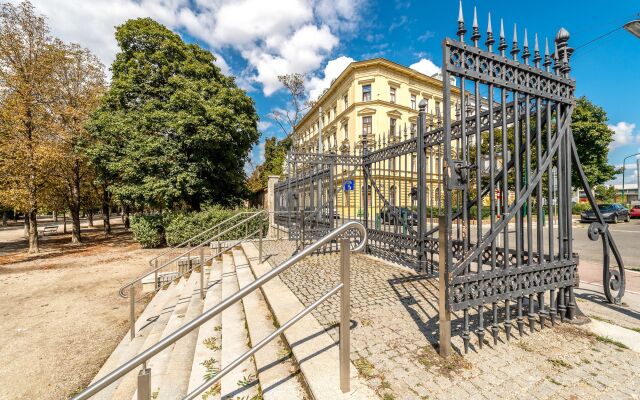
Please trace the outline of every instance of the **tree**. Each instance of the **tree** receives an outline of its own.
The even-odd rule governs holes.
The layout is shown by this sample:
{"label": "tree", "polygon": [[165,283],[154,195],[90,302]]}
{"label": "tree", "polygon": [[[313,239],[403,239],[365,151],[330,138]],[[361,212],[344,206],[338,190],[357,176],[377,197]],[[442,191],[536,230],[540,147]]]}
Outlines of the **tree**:
{"label": "tree", "polygon": [[148,18],[130,20],[116,29],[116,37],[120,50],[112,66],[112,82],[99,108],[92,117],[89,127],[92,137],[88,152],[109,192],[123,203],[137,207],[148,206],[160,208],[173,207],[183,204],[196,210],[204,201],[231,205],[244,196],[246,191],[244,169],[249,150],[258,140],[257,119],[253,100],[237,87],[233,78],[224,76],[214,64],[215,56],[194,44],[185,44],[181,38],[160,24]]}
{"label": "tree", "polygon": [[17,5],[7,4],[0,4],[0,174],[3,178],[2,202],[26,211],[29,233],[29,252],[39,252],[37,226],[37,216],[39,201],[39,192],[47,182],[47,175],[52,164],[50,119],[49,110],[54,94],[53,77],[59,54],[53,40],[49,35],[44,18],[35,14],[33,7],[29,2],[23,2]]}
{"label": "tree", "polygon": [[617,192],[614,186],[599,185],[594,188],[594,194],[596,201],[601,202],[614,202]]}
{"label": "tree", "polygon": [[57,97],[51,108],[54,122],[53,131],[55,132],[54,151],[59,160],[53,165],[53,171],[58,181],[57,187],[72,217],[72,244],[81,242],[80,215],[83,204],[83,192],[88,189],[85,180],[93,178],[93,169],[81,147],[88,142],[88,133],[85,127],[90,115],[98,106],[100,98],[105,90],[104,67],[90,51],[74,44],[68,45],[59,44],[62,55],[56,69],[55,80]]}
{"label": "tree", "polygon": [[269,115],[278,125],[284,133],[284,138],[278,141],[276,137],[267,138],[265,142],[265,161],[254,170],[249,180],[249,186],[251,190],[255,192],[267,188],[268,176],[273,175],[281,176],[283,173],[284,160],[292,145],[289,135],[294,131],[295,127],[301,119],[305,110],[312,105],[304,101],[305,95],[304,78],[303,74],[294,73],[292,74],[278,76],[278,79],[289,93],[290,99],[290,109],[275,109]]}
{"label": "tree", "polygon": [[[609,144],[613,141],[614,132],[607,127],[607,115],[603,108],[595,105],[584,96],[577,99],[571,126],[578,154],[588,182],[591,188],[601,185],[615,177],[619,172],[616,168],[608,163]],[[573,171],[572,184],[576,187],[581,187],[581,182],[574,167]]]}

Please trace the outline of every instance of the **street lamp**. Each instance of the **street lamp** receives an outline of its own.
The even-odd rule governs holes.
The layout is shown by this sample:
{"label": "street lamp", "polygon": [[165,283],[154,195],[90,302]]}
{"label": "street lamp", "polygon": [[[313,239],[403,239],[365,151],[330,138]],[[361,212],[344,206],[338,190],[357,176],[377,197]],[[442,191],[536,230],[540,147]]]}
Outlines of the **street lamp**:
{"label": "street lamp", "polygon": [[640,38],[640,19],[636,19],[627,23],[623,26],[625,30],[626,30],[635,36],[639,38]]}
{"label": "street lamp", "polygon": [[[625,181],[626,163],[626,159],[627,159],[634,156],[640,155],[640,153],[636,153],[631,155],[630,155],[623,158],[623,162],[622,173],[623,177],[622,182],[622,195],[623,201],[625,198]],[[640,188],[638,188],[639,189],[640,191]],[[628,196],[627,199],[628,201]]]}

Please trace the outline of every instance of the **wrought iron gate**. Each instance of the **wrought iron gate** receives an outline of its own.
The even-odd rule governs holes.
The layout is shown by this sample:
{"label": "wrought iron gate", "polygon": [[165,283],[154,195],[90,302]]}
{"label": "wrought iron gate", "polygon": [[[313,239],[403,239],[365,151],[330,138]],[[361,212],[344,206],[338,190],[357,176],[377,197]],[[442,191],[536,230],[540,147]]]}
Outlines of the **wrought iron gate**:
{"label": "wrought iron gate", "polygon": [[[484,50],[479,47],[481,37],[475,12],[470,44],[465,43],[466,30],[461,7],[456,40],[446,38],[443,43],[443,115],[425,100],[420,103],[416,128],[388,132],[376,142],[364,134],[353,150],[346,142],[324,154],[292,152],[287,161],[287,179],[275,186],[275,224],[288,228],[290,236],[304,244],[318,239],[339,223],[354,220],[364,223],[369,233],[368,253],[413,267],[428,277],[438,272],[440,279],[440,350],[445,356],[450,350],[451,313],[462,312],[456,327],[460,331],[466,352],[471,344],[471,333],[475,331],[481,348],[487,327],[497,344],[501,323],[508,340],[515,325],[521,335],[527,323],[530,329],[573,317],[577,308],[573,291],[578,283],[578,255],[573,252],[571,171],[575,169],[598,220],[589,226],[589,239],[602,240],[604,255],[603,275],[605,295],[610,302],[619,303],[625,291],[623,262],[596,203],[581,167],[571,129],[575,82],[569,77],[571,49],[568,45],[569,32],[559,29],[552,54],[546,39],[542,55],[536,34],[531,52],[526,29],[520,51],[515,26],[510,55],[501,21],[497,53],[489,16]],[[617,263],[612,269],[610,251]]]}

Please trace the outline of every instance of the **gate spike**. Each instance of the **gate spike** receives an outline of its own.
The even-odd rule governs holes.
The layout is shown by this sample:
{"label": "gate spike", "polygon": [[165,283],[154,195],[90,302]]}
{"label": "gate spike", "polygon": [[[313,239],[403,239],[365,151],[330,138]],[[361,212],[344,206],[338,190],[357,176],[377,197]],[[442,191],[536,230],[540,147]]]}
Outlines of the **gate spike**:
{"label": "gate spike", "polygon": [[510,315],[511,315],[510,301],[509,300],[505,300],[505,320],[504,325],[506,337],[509,342],[511,335],[512,324]]}
{"label": "gate spike", "polygon": [[517,34],[517,25],[514,23],[513,39],[512,46],[510,53],[513,57],[514,60],[517,60],[517,56],[519,52]]}
{"label": "gate spike", "polygon": [[485,42],[485,44],[487,47],[489,52],[493,52],[493,45],[495,42],[493,35],[492,28],[491,19],[491,15],[492,14],[488,13],[488,21],[487,34],[487,38]]}
{"label": "gate spike", "polygon": [[523,336],[524,332],[523,331],[524,324],[522,312],[522,297],[518,297],[517,302],[517,316],[516,320],[520,336]]}
{"label": "gate spike", "polygon": [[527,29],[525,27],[524,32],[523,51],[523,52],[522,56],[527,66],[529,63],[529,59],[530,55],[528,41]]}
{"label": "gate spike", "polygon": [[507,46],[504,31],[504,26],[503,19],[501,19],[500,22],[500,27],[499,44],[498,49],[503,57],[505,57],[505,51],[507,48]]}
{"label": "gate spike", "polygon": [[549,72],[550,72],[551,59],[550,56],[549,51],[548,38],[545,38],[545,52],[543,65],[544,65],[546,71]]}
{"label": "gate spike", "polygon": [[498,311],[497,304],[495,301],[492,305],[493,309],[493,321],[491,329],[494,342],[494,345],[497,345],[498,339],[499,328],[498,325]]}
{"label": "gate spike", "polygon": [[535,32],[534,39],[534,56],[533,60],[535,64],[536,68],[539,68],[541,59],[542,59],[540,55],[538,40],[538,36]]}
{"label": "gate spike", "polygon": [[464,311],[464,324],[463,328],[462,337],[464,344],[464,349],[466,355],[468,352],[469,345],[470,341],[469,322],[469,313],[467,308],[465,308]]}
{"label": "gate spike", "polygon": [[482,349],[483,345],[483,339],[485,334],[484,329],[483,312],[484,314],[484,306],[482,303],[478,308],[478,327],[476,331],[477,337],[478,335],[479,344],[479,348]]}
{"label": "gate spike", "polygon": [[464,24],[464,19],[462,5],[462,0],[460,0],[459,3],[459,7],[458,26],[458,30],[456,34],[459,36],[459,40],[464,43],[464,36],[467,31]]}
{"label": "gate spike", "polygon": [[550,292],[550,308],[549,310],[550,318],[552,326],[554,326],[556,321],[557,313],[556,306],[555,289],[551,289]]}
{"label": "gate spike", "polygon": [[534,332],[535,324],[534,302],[534,296],[533,294],[529,294],[529,311],[527,315],[530,329],[531,334],[532,333]]}
{"label": "gate spike", "polygon": [[474,47],[478,47],[478,40],[479,40],[481,36],[479,32],[479,30],[477,18],[477,9],[474,5],[474,16],[472,30],[472,34],[471,38],[474,43]]}
{"label": "gate spike", "polygon": [[560,63],[559,55],[557,45],[556,43],[554,47],[554,52],[552,56],[553,62],[553,69],[555,74],[558,75],[561,66]]}

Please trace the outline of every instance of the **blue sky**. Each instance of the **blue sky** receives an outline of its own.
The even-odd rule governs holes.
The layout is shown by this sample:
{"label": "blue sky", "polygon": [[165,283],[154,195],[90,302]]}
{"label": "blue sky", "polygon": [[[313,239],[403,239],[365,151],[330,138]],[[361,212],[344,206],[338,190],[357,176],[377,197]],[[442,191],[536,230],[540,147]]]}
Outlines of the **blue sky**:
{"label": "blue sky", "polygon": [[[435,72],[441,64],[441,40],[447,36],[454,36],[457,26],[458,1],[294,0],[95,0],[88,2],[77,0],[33,0],[37,10],[47,16],[53,33],[65,40],[77,42],[95,52],[108,66],[117,50],[113,36],[113,27],[129,18],[150,16],[177,32],[187,41],[198,43],[219,56],[219,64],[226,73],[236,76],[238,84],[254,98],[261,118],[262,141],[269,136],[283,137],[283,133],[268,116],[273,109],[287,107],[286,94],[278,87],[277,74],[296,72],[307,73],[307,87],[313,98],[352,60],[380,57],[427,72]],[[621,29],[585,47],[580,46],[640,16],[640,2],[629,0],[618,0],[607,3],[593,0],[560,2],[541,0],[535,3],[519,1],[478,0],[463,2],[468,29],[472,23],[473,7],[477,6],[481,31],[484,35],[488,11],[492,14],[494,33],[498,33],[500,17],[504,19],[507,41],[511,41],[513,23],[517,24],[521,41],[524,27],[528,29],[531,42],[534,32],[552,40],[560,27],[565,27],[571,34],[570,45],[577,49],[572,61],[572,76],[577,80],[577,96],[585,95],[608,112],[609,124],[616,130],[616,140],[610,149],[610,162],[620,166],[623,157],[640,151],[640,114],[637,99],[640,92],[640,40]],[[261,145],[252,152],[254,162],[261,161]],[[635,179],[636,171],[628,168],[627,179]]]}

